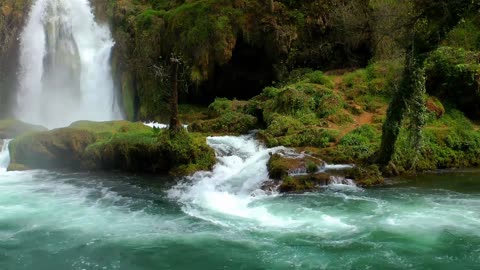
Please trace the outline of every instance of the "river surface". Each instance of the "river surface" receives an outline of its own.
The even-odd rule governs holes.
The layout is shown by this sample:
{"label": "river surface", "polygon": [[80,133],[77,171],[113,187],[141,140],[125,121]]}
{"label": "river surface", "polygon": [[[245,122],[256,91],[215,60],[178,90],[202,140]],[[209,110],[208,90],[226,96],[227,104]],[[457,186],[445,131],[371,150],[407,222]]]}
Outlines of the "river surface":
{"label": "river surface", "polygon": [[[266,194],[258,189],[266,177],[265,165],[270,149],[264,149],[248,137],[209,138],[209,144],[216,149],[220,161],[212,173],[201,173],[184,180],[147,176],[132,176],[121,174],[66,173],[42,171],[16,172],[0,171],[0,270],[33,269],[37,270],[68,269],[353,269],[480,269],[480,171],[445,172],[393,180],[387,187],[367,189],[344,185],[331,185],[318,192],[300,195],[284,195]],[[5,164],[8,157],[3,151],[0,155],[0,164]]]}

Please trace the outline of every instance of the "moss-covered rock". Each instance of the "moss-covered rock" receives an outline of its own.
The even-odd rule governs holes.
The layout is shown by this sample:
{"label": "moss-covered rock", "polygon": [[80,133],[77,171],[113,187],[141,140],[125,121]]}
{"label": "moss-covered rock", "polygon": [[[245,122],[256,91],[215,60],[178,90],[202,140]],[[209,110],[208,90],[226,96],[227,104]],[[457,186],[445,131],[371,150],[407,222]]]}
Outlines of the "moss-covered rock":
{"label": "moss-covered rock", "polygon": [[79,130],[71,128],[64,128],[50,131],[29,133],[16,138],[10,143],[9,148],[12,164],[8,170],[13,170],[21,166],[32,169],[54,169],[61,168],[82,169],[82,157],[84,149],[90,144],[94,143],[96,139],[92,132],[85,130]]}
{"label": "moss-covered rock", "polygon": [[317,174],[311,174],[303,176],[289,176],[285,178],[282,182],[279,187],[279,191],[282,193],[288,193],[292,192],[297,193],[312,191],[320,187],[328,185],[330,182],[330,175],[323,173]]}
{"label": "moss-covered rock", "polygon": [[122,170],[136,172],[141,172],[162,173],[169,172],[173,174],[180,175],[190,174],[196,171],[203,170],[209,170],[215,163],[215,156],[213,150],[207,146],[205,137],[189,134],[185,132],[171,133],[167,130],[163,130],[156,136],[145,136],[131,133],[119,134],[110,138],[109,140],[102,140],[88,146],[85,152],[84,159],[86,161],[85,166],[92,169],[114,170]]}
{"label": "moss-covered rock", "polygon": [[361,166],[361,165],[353,168],[347,171],[346,176],[349,178],[354,180],[356,184],[360,186],[367,187],[375,186],[384,184],[384,179],[377,165]]}
{"label": "moss-covered rock", "polygon": [[[362,18],[370,9],[367,2],[356,3],[354,8],[337,4],[334,0],[322,1],[267,1],[261,0],[237,1],[213,0],[191,1],[135,1],[129,0],[109,1],[107,5],[102,1],[94,0],[98,15],[109,16],[116,45],[112,57],[114,73],[122,93],[124,106],[128,115],[143,119],[154,119],[165,107],[164,95],[166,91],[157,82],[151,68],[161,57],[168,58],[172,52],[182,55],[189,67],[187,76],[193,84],[187,96],[201,97],[218,86],[215,76],[222,76],[220,71],[229,70],[233,73],[240,67],[258,64],[258,62],[248,63],[241,57],[234,58],[235,53],[242,53],[242,48],[248,48],[255,51],[259,57],[252,57],[253,60],[264,59],[267,66],[261,72],[273,73],[272,77],[252,74],[252,78],[260,78],[265,81],[258,85],[268,85],[283,75],[285,70],[303,65],[314,67],[334,66],[348,62],[356,66],[360,57],[364,63],[367,55],[361,48],[368,44],[369,35],[343,35],[334,34],[338,28],[344,30],[347,25],[335,12],[341,9]],[[309,81],[316,83],[326,83],[325,78],[320,72],[309,74]],[[233,89],[221,86],[220,96],[237,96],[227,93]],[[360,29],[369,29],[364,20],[354,20]],[[243,74],[232,74],[231,86],[235,84],[235,79]]]}
{"label": "moss-covered rock", "polygon": [[186,175],[201,170],[210,170],[215,163],[215,153],[206,143],[206,138],[202,135],[188,133],[184,131],[173,133],[167,130],[152,129],[140,123],[133,123],[126,121],[98,122],[80,121],[73,124],[69,127],[43,132],[30,133],[19,137],[11,142],[10,147],[12,162],[9,170],[26,169],[60,169],[83,170],[118,170],[132,172],[157,173],[168,173],[178,175]]}
{"label": "moss-covered rock", "polygon": [[28,132],[46,131],[48,129],[46,128],[41,126],[29,124],[21,121],[20,120],[10,119],[6,119],[4,120],[0,120],[0,139],[11,139]]}
{"label": "moss-covered rock", "polygon": [[307,173],[316,173],[324,162],[320,159],[310,155],[304,153],[301,155],[288,155],[288,153],[275,153],[277,154],[272,154],[267,164],[267,167],[269,174],[270,179],[277,180],[282,180],[292,174]]}

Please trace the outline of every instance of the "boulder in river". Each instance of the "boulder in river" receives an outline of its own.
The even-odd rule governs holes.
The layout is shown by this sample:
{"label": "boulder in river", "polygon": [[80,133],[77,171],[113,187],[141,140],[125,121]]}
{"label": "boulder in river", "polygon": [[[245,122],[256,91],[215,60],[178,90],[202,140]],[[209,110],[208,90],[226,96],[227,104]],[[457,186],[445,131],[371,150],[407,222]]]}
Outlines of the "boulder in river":
{"label": "boulder in river", "polygon": [[5,120],[0,120],[0,139],[11,139],[23,134],[30,132],[45,131],[47,131],[47,128],[43,127],[44,126],[35,125],[23,122],[19,120],[13,119],[3,119]]}
{"label": "boulder in river", "polygon": [[140,123],[134,123],[126,121],[96,122],[82,121],[74,123],[69,127],[50,131],[36,132],[23,135],[13,140],[10,145],[11,163],[9,170],[37,169],[103,170],[115,170],[148,173],[168,173],[178,175],[186,175],[201,170],[207,170],[212,168],[216,161],[214,151],[207,145],[205,136],[184,131],[173,133],[167,130],[152,129]]}

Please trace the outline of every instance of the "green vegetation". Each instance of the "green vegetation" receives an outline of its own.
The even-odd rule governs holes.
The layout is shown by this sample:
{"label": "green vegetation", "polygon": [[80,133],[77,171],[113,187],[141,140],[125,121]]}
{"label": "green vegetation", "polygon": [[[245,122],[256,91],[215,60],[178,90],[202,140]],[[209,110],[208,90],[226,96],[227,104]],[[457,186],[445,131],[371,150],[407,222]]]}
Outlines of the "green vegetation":
{"label": "green vegetation", "polygon": [[244,112],[245,110],[245,102],[240,102],[235,100],[231,101],[227,99],[221,98],[214,101],[209,107],[207,112],[208,116],[208,119],[197,121],[193,123],[189,126],[189,130],[194,132],[213,133],[238,134],[244,134],[256,128],[258,124],[257,118]]}
{"label": "green vegetation", "polygon": [[44,131],[48,130],[44,127],[30,124],[17,120],[13,119],[6,119],[4,120],[0,120],[0,139],[11,139],[16,137],[25,133],[37,131]]}
{"label": "green vegetation", "polygon": [[2,0],[0,3],[0,119],[11,116],[12,112],[13,104],[15,104],[15,96],[13,91],[11,90],[16,88],[17,82],[15,79],[17,74],[18,69],[16,68],[19,64],[19,59],[18,55],[20,42],[19,37],[27,16],[26,15],[29,9],[32,0]]}
{"label": "green vegetation", "polygon": [[199,134],[189,133],[185,131],[173,132],[166,130],[156,130],[145,126],[141,123],[133,123],[125,121],[103,122],[101,123],[82,121],[73,124],[69,127],[50,131],[29,133],[21,136],[12,141],[10,148],[12,163],[9,170],[22,169],[42,169],[63,168],[75,170],[89,169],[94,170],[119,170],[131,172],[160,173],[168,173],[178,175],[188,175],[200,170],[209,170],[215,163],[215,155],[212,149],[207,146],[205,137]]}
{"label": "green vegetation", "polygon": [[[194,133],[153,130],[139,123],[121,122],[97,123],[79,122],[66,129],[24,134],[28,131],[41,131],[40,127],[28,127],[22,124],[0,121],[0,137],[12,137],[25,133],[12,143],[13,157],[17,160],[11,168],[47,167],[58,159],[63,159],[63,166],[69,167],[186,174],[197,170],[210,168],[214,162],[214,153],[205,145],[205,135],[244,134],[256,129],[258,138],[269,147],[284,146],[308,152],[329,162],[360,164],[352,173],[358,181],[367,186],[381,183],[379,171],[387,175],[442,168],[478,166],[480,146],[478,121],[480,117],[480,53],[479,2],[467,0],[451,1],[391,1],[383,0],[361,1],[314,0],[310,1],[216,0],[177,1],[157,0],[124,0],[94,1],[96,16],[110,22],[116,44],[112,57],[112,69],[121,97],[121,103],[128,120],[153,120],[167,122],[172,113]],[[11,101],[10,85],[4,80],[12,73],[2,63],[13,63],[9,55],[15,55],[16,36],[29,1],[4,0],[1,5],[0,33],[0,117],[4,114],[5,99]],[[271,177],[284,182],[283,190],[308,190],[319,182],[311,176],[298,179],[288,177],[289,170],[298,165],[313,173],[316,163],[305,161],[300,164],[273,154],[269,167]],[[26,157],[28,151],[49,157],[39,165]],[[244,81],[258,82],[258,89],[242,89]],[[172,101],[171,85],[176,85],[180,104]],[[173,77],[171,71],[173,58],[182,60]],[[70,157],[63,156],[68,150],[77,153]]]}

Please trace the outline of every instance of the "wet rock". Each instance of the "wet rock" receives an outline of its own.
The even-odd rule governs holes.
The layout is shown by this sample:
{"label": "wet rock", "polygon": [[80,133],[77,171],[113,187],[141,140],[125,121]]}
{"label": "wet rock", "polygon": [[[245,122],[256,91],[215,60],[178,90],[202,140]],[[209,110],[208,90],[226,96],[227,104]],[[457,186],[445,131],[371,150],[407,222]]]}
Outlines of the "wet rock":
{"label": "wet rock", "polygon": [[270,180],[265,181],[260,188],[262,190],[267,194],[272,194],[276,192],[277,192],[278,189],[280,184],[279,181],[273,180],[270,179]]}
{"label": "wet rock", "polygon": [[279,191],[282,193],[297,192],[305,192],[312,191],[319,188],[323,186],[327,186],[330,182],[331,176],[325,173],[320,173],[318,174],[314,174],[299,176],[292,176],[286,177],[279,187]]}
{"label": "wet rock", "polygon": [[357,185],[367,187],[376,186],[384,184],[384,179],[377,165],[371,165],[366,167],[364,166],[357,166],[353,168],[346,172],[346,177],[354,180]]}
{"label": "wet rock", "polygon": [[269,161],[267,164],[270,179],[281,180],[290,175],[304,175],[310,173],[314,173],[318,172],[319,168],[324,164],[324,161],[310,155],[303,153],[298,153],[290,151],[285,151],[273,154],[272,154]]}

